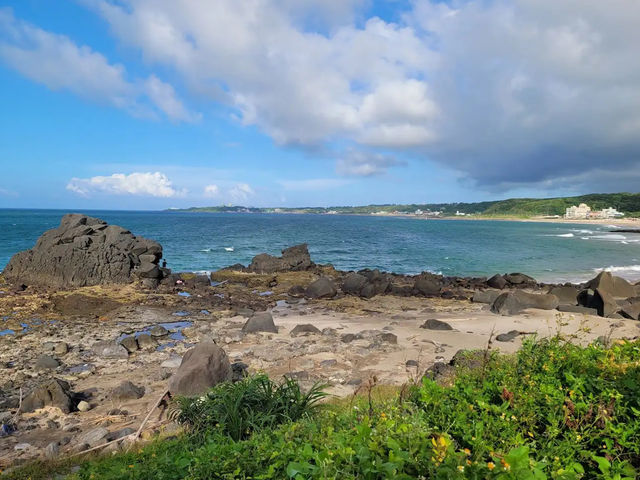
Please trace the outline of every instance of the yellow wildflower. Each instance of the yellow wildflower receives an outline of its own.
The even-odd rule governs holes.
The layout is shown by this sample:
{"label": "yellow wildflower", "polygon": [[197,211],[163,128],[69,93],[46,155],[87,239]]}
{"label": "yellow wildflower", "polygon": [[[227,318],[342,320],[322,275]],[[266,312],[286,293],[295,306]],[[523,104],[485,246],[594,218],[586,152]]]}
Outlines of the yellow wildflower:
{"label": "yellow wildflower", "polygon": [[495,467],[495,464],[492,462],[488,462],[487,464],[487,468],[492,471]]}

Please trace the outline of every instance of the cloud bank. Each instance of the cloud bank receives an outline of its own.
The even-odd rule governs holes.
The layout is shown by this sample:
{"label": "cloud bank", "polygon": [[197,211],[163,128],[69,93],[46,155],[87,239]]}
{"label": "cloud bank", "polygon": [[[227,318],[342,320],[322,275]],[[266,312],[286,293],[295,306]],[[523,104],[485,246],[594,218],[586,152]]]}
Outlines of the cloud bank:
{"label": "cloud bank", "polygon": [[134,195],[169,198],[183,195],[186,192],[175,189],[169,179],[165,174],[158,172],[153,173],[149,172],[135,172],[128,175],[117,173],[107,176],[96,176],[89,178],[72,178],[66,186],[67,189],[78,194],[85,196],[95,193],[104,193],[116,195]]}
{"label": "cloud bank", "polygon": [[[467,182],[495,190],[534,185],[593,183],[592,190],[601,189],[595,179],[604,170],[609,183],[627,188],[640,169],[640,64],[637,51],[640,40],[640,3],[636,0],[531,0],[441,1],[417,0],[394,23],[374,16],[363,18],[367,2],[265,0],[240,2],[233,0],[85,0],[106,22],[119,42],[141,54],[147,65],[175,74],[185,86],[185,94],[227,106],[239,123],[257,127],[280,144],[338,150],[336,172],[349,176],[372,176],[403,163],[396,158],[424,158],[446,165]],[[109,63],[103,55],[72,43],[67,37],[49,33],[15,19],[5,10],[0,16],[2,38],[0,56],[22,74],[55,88],[62,88],[130,110],[138,109],[141,98],[177,122],[195,119],[179,100],[173,87],[154,75],[139,81],[128,81],[123,66]],[[237,186],[232,194],[242,200],[250,191]]]}

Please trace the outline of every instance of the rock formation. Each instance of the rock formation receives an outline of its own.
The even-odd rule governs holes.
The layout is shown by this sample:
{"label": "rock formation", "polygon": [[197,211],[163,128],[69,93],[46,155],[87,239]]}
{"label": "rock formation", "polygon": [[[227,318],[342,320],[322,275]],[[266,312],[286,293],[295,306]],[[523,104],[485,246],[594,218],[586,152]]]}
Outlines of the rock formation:
{"label": "rock formation", "polygon": [[162,256],[162,246],[156,242],[142,237],[137,237],[122,227],[110,225],[99,219],[79,214],[68,214],[63,217],[59,227],[48,231],[43,234],[32,249],[20,252],[13,256],[3,273],[9,282],[59,288],[78,287],[105,284],[125,284],[139,277],[146,286],[155,287],[166,272],[158,267],[158,263]]}
{"label": "rock formation", "polygon": [[258,255],[253,258],[251,263],[246,269],[247,272],[266,274],[287,271],[300,271],[307,270],[314,266],[308,251],[307,244],[302,244],[290,247],[282,251],[282,257],[276,257],[263,253]]}

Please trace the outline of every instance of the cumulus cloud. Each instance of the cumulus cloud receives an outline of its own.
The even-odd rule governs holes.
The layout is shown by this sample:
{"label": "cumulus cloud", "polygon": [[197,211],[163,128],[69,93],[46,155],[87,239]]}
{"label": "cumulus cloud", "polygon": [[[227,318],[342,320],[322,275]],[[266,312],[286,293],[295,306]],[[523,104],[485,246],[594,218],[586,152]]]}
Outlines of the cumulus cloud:
{"label": "cumulus cloud", "polygon": [[232,202],[237,203],[245,202],[255,195],[254,191],[248,184],[244,183],[238,183],[227,191],[226,195]]}
{"label": "cumulus cloud", "polygon": [[[635,47],[640,43],[640,3],[634,0],[620,0],[614,4],[597,0],[489,0],[485,2],[416,0],[397,24],[375,17],[356,23],[357,2],[298,2],[267,0],[258,2],[175,0],[90,0],[122,42],[140,50],[148,62],[173,68],[194,91],[235,108],[240,123],[257,126],[279,143],[309,145],[340,141],[367,148],[382,148],[425,157],[443,163],[480,184],[500,188],[593,170],[605,164],[619,176],[640,159],[640,68]],[[336,168],[348,174],[376,173],[375,163],[340,160]],[[307,28],[315,8],[325,27]]]}
{"label": "cumulus cloud", "polygon": [[205,197],[214,198],[219,196],[220,194],[220,189],[217,185],[213,184],[211,184],[204,187],[204,195]]}
{"label": "cumulus cloud", "polygon": [[72,178],[67,185],[66,189],[84,196],[94,193],[104,193],[118,195],[134,195],[158,197],[162,197],[166,198],[180,196],[187,192],[175,189],[170,180],[165,174],[158,172],[153,173],[149,172],[136,172],[129,174],[116,173],[109,176],[96,176],[89,178]]}
{"label": "cumulus cloud", "polygon": [[86,46],[79,46],[66,36],[49,32],[15,18],[10,9],[0,9],[0,59],[27,78],[43,84],[53,90],[66,90],[84,98],[124,109],[135,115],[152,116],[158,111],[162,112],[170,119],[176,121],[194,121],[198,119],[198,115],[190,113],[177,97],[172,86],[152,75],[147,80],[127,80],[126,70],[123,65],[110,63],[106,57]]}

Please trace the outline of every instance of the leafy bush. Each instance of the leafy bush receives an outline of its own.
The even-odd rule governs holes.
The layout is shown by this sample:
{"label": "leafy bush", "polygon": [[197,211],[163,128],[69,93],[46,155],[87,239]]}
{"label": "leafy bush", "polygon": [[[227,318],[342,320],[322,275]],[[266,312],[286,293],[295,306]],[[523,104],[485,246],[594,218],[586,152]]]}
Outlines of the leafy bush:
{"label": "leafy bush", "polygon": [[274,427],[286,421],[295,421],[312,413],[318,405],[319,401],[327,396],[323,391],[323,385],[315,384],[308,392],[303,393],[298,383],[294,380],[286,377],[279,385],[263,374],[246,378],[236,383],[221,383],[201,397],[181,397],[176,400],[176,407],[171,416],[178,422],[187,425],[193,434],[203,434],[216,429],[228,435],[236,441],[246,438],[255,431]]}

